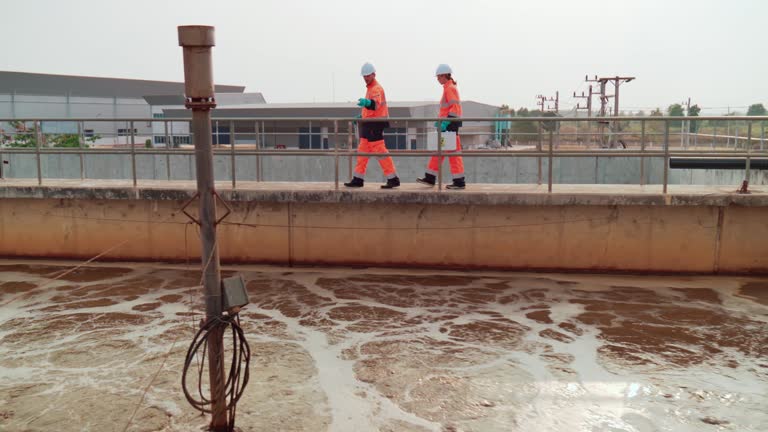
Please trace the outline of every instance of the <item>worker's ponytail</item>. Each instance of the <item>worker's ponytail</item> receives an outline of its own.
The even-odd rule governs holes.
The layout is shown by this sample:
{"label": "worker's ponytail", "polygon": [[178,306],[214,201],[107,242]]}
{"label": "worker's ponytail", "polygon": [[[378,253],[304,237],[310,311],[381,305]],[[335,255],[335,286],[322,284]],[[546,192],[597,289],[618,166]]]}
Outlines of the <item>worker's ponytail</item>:
{"label": "worker's ponytail", "polygon": [[454,85],[457,85],[457,82],[452,78],[452,74],[448,73],[450,74],[445,74],[447,79],[452,81]]}

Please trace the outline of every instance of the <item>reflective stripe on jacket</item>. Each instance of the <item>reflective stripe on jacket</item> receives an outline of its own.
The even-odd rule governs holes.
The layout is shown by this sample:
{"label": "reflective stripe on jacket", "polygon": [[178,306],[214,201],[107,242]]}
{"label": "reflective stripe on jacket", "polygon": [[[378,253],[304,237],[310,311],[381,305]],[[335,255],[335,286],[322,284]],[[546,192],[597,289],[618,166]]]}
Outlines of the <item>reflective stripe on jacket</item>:
{"label": "reflective stripe on jacket", "polygon": [[451,79],[443,85],[443,94],[440,103],[439,117],[461,117],[462,111],[460,99],[457,87]]}
{"label": "reflective stripe on jacket", "polygon": [[365,98],[370,100],[374,103],[368,108],[362,108],[361,113],[362,117],[365,118],[388,117],[389,114],[384,90],[378,82],[375,80],[368,85]]}

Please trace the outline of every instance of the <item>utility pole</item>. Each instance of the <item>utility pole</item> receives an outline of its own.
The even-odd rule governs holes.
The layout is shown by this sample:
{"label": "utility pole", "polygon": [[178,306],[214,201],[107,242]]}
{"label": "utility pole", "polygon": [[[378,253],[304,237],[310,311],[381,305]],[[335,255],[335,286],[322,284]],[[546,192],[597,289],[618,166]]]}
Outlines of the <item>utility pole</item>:
{"label": "utility pole", "polygon": [[[551,97],[544,96],[540,94],[535,97],[538,99],[537,106],[539,106],[542,113],[546,112],[550,112],[559,113],[559,91],[556,91],[556,97]],[[548,102],[554,102],[554,106],[546,104]]]}
{"label": "utility pole", "polygon": [[[635,79],[635,77],[623,77],[619,76],[609,77],[604,77],[598,78],[596,75],[594,80],[585,79],[588,82],[600,82],[600,91],[601,107],[599,116],[603,117],[607,116],[607,107],[608,99],[612,97],[614,98],[614,115],[616,118],[619,114],[619,89],[621,84],[629,82]],[[611,139],[610,146],[611,148],[615,147],[615,133],[619,133],[619,125],[618,121],[614,121],[613,132]],[[614,86],[614,94],[610,95],[606,94],[606,87],[608,82],[611,82]],[[609,122],[607,120],[599,121],[600,127],[600,134],[602,138],[603,127]]]}
{"label": "utility pole", "polygon": [[[583,110],[587,110],[587,117],[591,119],[592,111],[592,106],[593,86],[590,84],[589,86],[588,95],[585,95],[583,91],[580,96],[573,92],[573,98],[580,99],[586,99],[586,107],[581,107],[579,102],[576,106],[576,111]],[[591,122],[587,121],[587,147],[591,146]]]}
{"label": "utility pole", "polygon": [[[540,94],[535,97],[539,100],[537,103],[541,108],[542,117],[545,112],[553,112],[557,115],[559,111],[559,91],[556,91],[555,97],[547,97]],[[560,141],[559,130],[559,123],[558,121],[557,133],[555,146],[559,148]],[[548,102],[554,102],[554,107],[551,105],[544,105]]]}
{"label": "utility pole", "polygon": [[[193,116],[192,124],[195,149],[197,188],[198,188],[200,233],[202,248],[202,267],[206,305],[206,321],[220,319],[223,313],[219,257],[216,230],[216,192],[214,187],[211,118],[210,110],[216,106],[214,90],[211,49],[215,44],[213,26],[178,26],[179,45],[183,47],[185,82],[185,107],[192,110]],[[226,407],[223,355],[223,326],[214,326],[208,339],[208,360],[211,408],[212,414],[210,430],[214,432],[225,432],[228,428],[228,415]]]}
{"label": "utility pole", "polygon": [[536,104],[536,105],[540,107],[540,111],[543,113],[545,110],[545,105],[547,101],[547,97],[541,95],[537,95],[536,98],[538,100]]}
{"label": "utility pole", "polygon": [[[684,121],[685,127],[685,143],[684,147],[687,148],[690,146],[690,123],[689,119]],[[688,97],[687,101],[688,102],[684,101],[681,103],[686,105],[686,110],[685,115],[688,116],[690,112],[691,101],[691,97]]]}
{"label": "utility pole", "polygon": [[[593,79],[589,79],[588,74],[585,78],[585,82],[592,82],[600,84],[600,109],[597,116],[601,118],[606,116],[606,110],[608,99],[613,96],[606,95],[606,82],[599,80],[596,74]],[[598,134],[600,147],[606,147],[604,140],[604,132],[605,126],[608,122],[602,119],[598,121]],[[588,101],[591,108],[591,96]],[[591,109],[590,110],[590,116],[591,114]],[[590,89],[592,88],[590,84]]]}
{"label": "utility pole", "polygon": [[583,91],[582,91],[581,95],[577,95],[575,91],[573,93],[573,98],[582,99],[586,99],[586,107],[581,107],[579,103],[577,103],[577,110],[587,110],[587,117],[591,119],[592,111],[592,105],[593,87],[591,84],[589,87],[588,95],[585,95]]}

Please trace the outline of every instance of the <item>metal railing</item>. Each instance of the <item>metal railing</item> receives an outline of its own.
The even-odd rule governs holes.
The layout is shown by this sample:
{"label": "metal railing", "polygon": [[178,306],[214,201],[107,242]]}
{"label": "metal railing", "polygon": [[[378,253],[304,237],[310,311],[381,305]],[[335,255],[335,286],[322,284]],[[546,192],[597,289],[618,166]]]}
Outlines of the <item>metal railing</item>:
{"label": "metal railing", "polygon": [[[645,185],[645,161],[649,158],[664,158],[663,192],[667,193],[669,178],[669,162],[671,157],[700,157],[745,158],[744,186],[749,184],[752,157],[768,157],[764,129],[768,116],[708,116],[704,117],[613,117],[603,118],[517,117],[507,118],[493,117],[461,118],[465,126],[459,134],[463,137],[481,135],[493,136],[498,134],[491,127],[488,131],[477,130],[497,122],[504,122],[512,126],[505,134],[506,142],[493,149],[463,149],[457,153],[441,150],[389,150],[392,157],[458,156],[488,158],[537,157],[538,185],[546,180],[548,193],[553,191],[553,160],[563,157],[621,157],[640,158],[639,185]],[[195,141],[190,132],[178,131],[178,124],[187,124],[192,120],[185,118],[143,118],[121,119],[89,118],[53,118],[49,119],[0,119],[0,125],[11,122],[32,126],[25,130],[6,133],[0,142],[0,154],[35,154],[38,184],[43,180],[41,156],[49,154],[79,154],[81,178],[86,179],[84,156],[98,154],[119,154],[131,156],[131,175],[134,187],[138,184],[136,161],[138,154],[166,155],[167,179],[171,179],[170,155],[194,155],[194,149],[181,147],[180,141]],[[310,156],[334,158],[334,189],[339,189],[341,158],[348,158],[350,175],[354,156],[380,156],[380,154],[356,152],[356,124],[367,120],[336,117],[299,118],[282,117],[278,118],[238,118],[214,119],[214,146],[219,138],[226,137],[227,142],[214,149],[214,154],[230,156],[232,188],[237,188],[236,160],[238,156],[256,156],[256,181],[260,180],[261,156]],[[85,124],[99,122],[125,124],[125,143],[129,148],[98,146],[86,147]],[[422,138],[438,118],[424,117],[420,118],[389,118],[390,125],[406,132],[384,134],[397,140],[405,135],[406,147],[410,137]],[[74,147],[46,147],[44,135],[74,135],[65,133],[43,134],[43,123],[76,123],[78,145]],[[320,135],[320,149],[266,148],[267,137],[296,136],[306,136],[311,147],[313,137]],[[677,126],[683,121],[708,122],[713,130],[712,134],[693,132],[695,137],[711,138],[708,149],[698,149],[686,144],[692,134]],[[153,143],[161,135],[164,148],[137,148],[136,141],[137,136],[146,137]],[[140,133],[136,126],[152,127],[156,123],[163,123],[161,134],[151,130]],[[18,143],[20,136],[33,143],[32,147],[13,147],[8,144]],[[676,129],[681,138],[680,149],[675,149],[670,140]],[[254,143],[237,143],[237,135],[253,138]],[[759,138],[753,136],[753,126],[758,121],[762,131]],[[437,178],[439,190],[443,184],[443,169],[441,163]],[[521,149],[512,143],[526,142],[530,147]],[[746,127],[746,135],[742,136],[737,131],[739,127]],[[547,159],[547,173],[544,177],[542,162]],[[308,125],[304,133],[297,124]],[[718,127],[728,134],[717,135]],[[294,129],[287,132],[276,125]],[[437,129],[438,143],[443,134]],[[624,126],[607,128],[607,124]],[[319,127],[326,131],[312,132]]]}

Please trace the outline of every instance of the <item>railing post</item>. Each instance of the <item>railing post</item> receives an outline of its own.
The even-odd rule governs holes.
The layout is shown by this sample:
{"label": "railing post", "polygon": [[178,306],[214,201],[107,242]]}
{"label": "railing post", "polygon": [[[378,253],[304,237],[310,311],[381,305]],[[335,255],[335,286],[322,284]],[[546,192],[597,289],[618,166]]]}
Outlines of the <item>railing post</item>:
{"label": "railing post", "polygon": [[352,121],[348,121],[348,144],[347,148],[348,160],[348,176],[347,178],[351,179],[353,175],[352,164],[352,152],[354,143],[353,142],[353,125]]}
{"label": "railing post", "polygon": [[261,141],[262,143],[261,130],[259,126],[259,121],[255,121],[255,133],[256,161],[255,159],[256,167],[256,182],[259,182],[261,179],[261,163],[260,154],[262,146]]}
{"label": "railing post", "polygon": [[[641,153],[644,153],[645,149],[645,144],[646,136],[645,138],[646,124],[646,120],[641,118]],[[641,155],[640,160],[640,185],[643,186],[645,185],[645,157]]]}
{"label": "railing post", "polygon": [[84,156],[84,145],[85,141],[84,136],[84,122],[80,121],[78,124],[78,136],[79,152],[80,172],[81,180],[85,179]]}
{"label": "railing post", "polygon": [[437,178],[438,182],[438,191],[442,190],[442,167],[443,163],[442,152],[442,141],[441,143],[442,135],[441,127],[437,127],[437,150],[438,170],[438,174]]}
{"label": "railing post", "polygon": [[339,161],[338,134],[338,120],[334,120],[334,136],[333,140],[334,146],[334,187],[337,192],[339,189],[339,165],[340,159]]}
{"label": "railing post", "polygon": [[552,129],[549,132],[549,139],[548,162],[548,192],[550,193],[552,192],[553,176],[553,139],[554,135]]}
{"label": "railing post", "polygon": [[163,120],[164,128],[164,140],[166,147],[166,164],[167,178],[170,182],[171,178],[171,170],[170,151],[172,147],[170,141],[168,130],[168,120]]}
{"label": "railing post", "polygon": [[235,125],[233,119],[230,123],[230,133],[231,155],[231,169],[232,171],[231,176],[232,188],[235,189],[236,187],[236,169],[235,146],[235,131],[234,129]]}
{"label": "railing post", "polygon": [[134,126],[134,122],[130,120],[129,126],[131,154],[132,171],[132,175],[133,187],[137,187],[136,159],[135,150],[135,141]]}
{"label": "railing post", "polygon": [[747,153],[746,157],[745,178],[743,182],[742,186],[739,192],[742,193],[749,193],[748,189],[750,180],[751,169],[751,165],[752,131],[752,121],[748,121],[747,128],[748,128],[747,135]]}
{"label": "railing post", "polygon": [[669,161],[670,158],[669,153],[669,142],[670,124],[669,120],[665,120],[664,150],[664,158],[663,181],[663,193],[666,194],[668,187]]}
{"label": "railing post", "polygon": [[[541,153],[543,145],[542,128],[542,124],[540,120],[538,123],[538,136],[537,151]],[[538,174],[538,185],[542,185],[542,161],[541,156],[537,156]]]}
{"label": "railing post", "polygon": [[41,185],[42,183],[42,178],[41,155],[40,153],[42,137],[40,132],[41,126],[39,121],[35,120],[34,123],[35,131],[36,153],[36,162],[37,168],[38,184]]}

